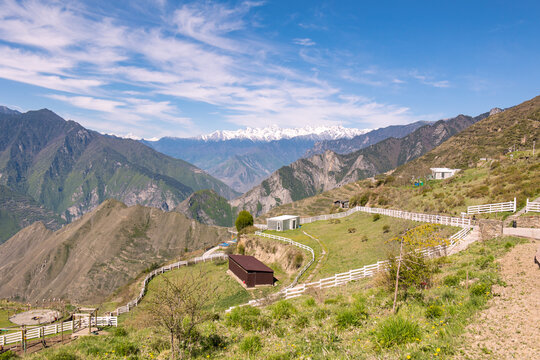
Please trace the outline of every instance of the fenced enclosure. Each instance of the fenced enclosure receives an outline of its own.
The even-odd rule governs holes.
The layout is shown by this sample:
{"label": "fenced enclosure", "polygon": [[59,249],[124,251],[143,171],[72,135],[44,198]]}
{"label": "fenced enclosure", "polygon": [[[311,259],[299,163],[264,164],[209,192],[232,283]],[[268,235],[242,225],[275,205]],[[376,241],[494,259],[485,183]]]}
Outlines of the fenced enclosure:
{"label": "fenced enclosure", "polygon": [[145,278],[139,294],[136,298],[129,302],[125,305],[118,308],[111,313],[117,315],[119,315],[128,312],[139,304],[146,292],[148,283],[157,275],[185,266],[208,261],[214,261],[219,259],[226,260],[229,256],[225,254],[219,253],[207,256],[203,256],[194,258],[186,261],[179,261],[175,263],[164,266],[149,273]]}
{"label": "fenced enclosure", "polygon": [[345,212],[315,216],[316,217],[304,218],[300,218],[300,224],[305,224],[321,220],[326,220],[346,217],[356,212],[361,212],[384,215],[399,218],[422,222],[433,223],[444,225],[463,227],[471,227],[471,219],[462,217],[462,218],[448,216],[416,213],[399,210],[387,209],[368,207],[357,206]]}
{"label": "fenced enclosure", "polygon": [[291,286],[295,286],[299,279],[311,265],[315,259],[315,255],[314,250],[310,247],[287,238],[271,234],[268,234],[257,231],[255,235],[266,237],[285,242],[300,248],[306,250],[312,254],[312,258],[301,270],[297,275],[289,287]]}
{"label": "fenced enclosure", "polygon": [[[68,331],[73,331],[80,329],[87,328],[89,325],[89,318],[80,318],[82,319],[73,320],[45,326],[21,329],[5,335],[0,335],[0,346],[4,346],[34,339],[38,339]],[[90,321],[92,326],[97,326],[101,327],[110,326],[118,326],[117,316],[106,316],[104,317],[91,317]]]}
{"label": "fenced enclosure", "polygon": [[[385,270],[389,264],[389,260],[379,261],[374,264],[367,265],[361,268],[351,270],[347,272],[335,274],[334,276],[321,279],[315,282],[308,283],[285,289],[283,292],[283,298],[288,299],[300,296],[309,289],[314,288],[323,289],[346,284],[349,282],[372,276],[378,272]],[[446,255],[451,252],[454,247],[463,239],[467,236],[472,229],[470,228],[464,228],[450,238],[450,243],[447,245],[442,245],[416,250],[415,252],[427,258],[432,258]]]}
{"label": "fenced enclosure", "polygon": [[515,212],[517,204],[516,203],[516,197],[514,200],[509,202],[506,202],[490,204],[470,206],[467,209],[467,214],[469,215],[487,213],[509,212]]}
{"label": "fenced enclosure", "polygon": [[536,212],[540,212],[540,202],[530,202],[528,198],[527,199],[527,204],[526,202],[525,212],[530,212],[528,211]]}

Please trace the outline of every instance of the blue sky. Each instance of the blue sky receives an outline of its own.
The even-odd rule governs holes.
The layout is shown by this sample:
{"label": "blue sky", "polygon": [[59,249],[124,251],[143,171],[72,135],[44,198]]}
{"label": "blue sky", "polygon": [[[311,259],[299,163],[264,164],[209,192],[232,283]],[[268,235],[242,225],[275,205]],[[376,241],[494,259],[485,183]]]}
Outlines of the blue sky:
{"label": "blue sky", "polygon": [[540,94],[540,21],[540,5],[534,1],[291,1],[192,2],[160,0],[136,1],[0,1],[0,104],[23,111],[45,107],[100,132],[151,138],[166,136],[191,136],[216,130],[277,125],[284,127],[327,125],[368,128],[451,117],[460,113],[476,115],[493,107],[509,107]]}

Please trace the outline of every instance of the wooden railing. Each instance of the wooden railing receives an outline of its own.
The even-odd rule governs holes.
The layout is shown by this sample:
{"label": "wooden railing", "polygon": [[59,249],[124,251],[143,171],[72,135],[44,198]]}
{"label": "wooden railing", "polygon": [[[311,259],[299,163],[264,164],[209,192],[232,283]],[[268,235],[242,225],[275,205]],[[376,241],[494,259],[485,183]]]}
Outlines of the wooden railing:
{"label": "wooden railing", "polygon": [[[12,332],[5,335],[0,335],[0,346],[4,346],[29,340],[43,338],[47,336],[53,335],[68,331],[73,331],[80,329],[87,328],[89,323],[88,318],[83,318],[39,327],[28,328],[20,330],[15,330]],[[91,322],[92,326],[118,326],[117,316],[106,316],[104,317],[91,317]]]}
{"label": "wooden railing", "polygon": [[300,224],[305,224],[321,220],[326,220],[346,217],[356,212],[362,212],[374,214],[379,214],[399,218],[423,222],[434,223],[444,225],[463,227],[471,227],[471,218],[460,217],[462,218],[439,215],[416,213],[399,210],[377,208],[357,206],[348,210],[349,211],[333,214],[320,215],[313,217],[300,219]]}
{"label": "wooden railing", "polygon": [[490,213],[505,212],[509,211],[514,212],[516,211],[516,197],[514,200],[509,202],[506,202],[490,204],[470,206],[467,209],[467,214],[470,215],[475,214]]}
{"label": "wooden railing", "polygon": [[530,202],[528,198],[525,209],[525,212],[530,212],[528,211],[536,212],[540,212],[540,202]]}
{"label": "wooden railing", "polygon": [[228,255],[221,253],[206,256],[198,257],[185,261],[179,261],[175,263],[164,266],[149,273],[145,278],[141,287],[140,293],[136,298],[129,302],[125,305],[119,307],[110,314],[118,315],[128,312],[139,304],[146,292],[148,283],[157,275],[185,266],[202,262],[212,261],[220,259],[225,260],[228,258]]}

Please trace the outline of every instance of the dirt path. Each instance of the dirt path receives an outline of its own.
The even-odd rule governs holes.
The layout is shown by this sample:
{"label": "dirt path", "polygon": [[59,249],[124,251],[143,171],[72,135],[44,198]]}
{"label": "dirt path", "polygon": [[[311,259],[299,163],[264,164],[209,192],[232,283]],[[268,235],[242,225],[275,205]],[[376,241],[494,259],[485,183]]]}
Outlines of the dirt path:
{"label": "dirt path", "polygon": [[478,318],[468,326],[464,341],[464,354],[457,358],[464,359],[540,359],[540,269],[533,261],[534,255],[540,245],[539,241],[518,245],[498,261],[501,266],[501,275],[507,286],[494,286],[493,291],[497,296],[490,300],[489,308],[481,312]]}
{"label": "dirt path", "polygon": [[304,234],[317,241],[321,249],[321,253],[316,265],[307,278],[304,282],[307,283],[311,282],[311,281],[318,271],[322,265],[322,261],[326,255],[327,254],[326,249],[326,247],[322,244],[320,240],[307,233],[303,231]]}

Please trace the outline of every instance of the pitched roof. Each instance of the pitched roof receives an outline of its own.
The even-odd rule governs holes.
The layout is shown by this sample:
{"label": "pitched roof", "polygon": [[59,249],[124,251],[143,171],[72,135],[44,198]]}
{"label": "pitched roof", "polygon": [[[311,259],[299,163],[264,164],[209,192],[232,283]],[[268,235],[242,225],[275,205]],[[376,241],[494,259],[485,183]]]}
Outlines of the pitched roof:
{"label": "pitched roof", "polygon": [[238,264],[247,271],[269,272],[273,272],[273,270],[257,259],[252,256],[238,255],[229,255],[229,259],[231,259]]}
{"label": "pitched roof", "polygon": [[280,216],[279,216],[267,219],[268,220],[287,220],[294,219],[298,218],[298,216],[292,215],[282,215]]}

